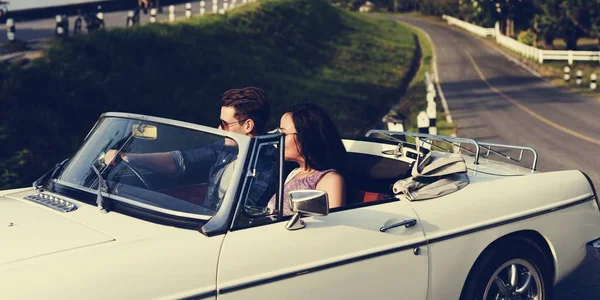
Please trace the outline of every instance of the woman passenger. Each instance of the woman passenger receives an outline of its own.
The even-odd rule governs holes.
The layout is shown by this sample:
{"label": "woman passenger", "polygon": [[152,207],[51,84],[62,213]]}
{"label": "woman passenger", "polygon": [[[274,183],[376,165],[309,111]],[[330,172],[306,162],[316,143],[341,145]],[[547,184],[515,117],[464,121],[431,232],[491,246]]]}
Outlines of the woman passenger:
{"label": "woman passenger", "polygon": [[[313,104],[307,103],[293,106],[281,116],[279,131],[285,135],[285,161],[292,161],[298,163],[299,167],[293,170],[287,178],[284,187],[283,215],[285,216],[293,214],[290,208],[288,193],[295,190],[312,189],[327,191],[330,208],[341,207],[345,202],[345,186],[343,178],[340,174],[345,164],[347,153],[335,124],[322,108]],[[273,210],[276,206],[276,199],[274,196],[267,206]]]}

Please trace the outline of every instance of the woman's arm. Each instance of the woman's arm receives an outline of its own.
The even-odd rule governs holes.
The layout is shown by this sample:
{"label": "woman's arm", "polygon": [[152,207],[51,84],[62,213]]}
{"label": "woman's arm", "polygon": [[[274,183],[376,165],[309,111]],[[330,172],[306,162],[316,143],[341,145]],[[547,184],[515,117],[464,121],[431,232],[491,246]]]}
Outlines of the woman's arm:
{"label": "woman's arm", "polygon": [[322,177],[317,184],[316,189],[325,191],[328,195],[329,203],[329,208],[334,208],[339,207],[344,205],[345,201],[345,185],[343,177],[339,173],[335,172],[329,172]]}

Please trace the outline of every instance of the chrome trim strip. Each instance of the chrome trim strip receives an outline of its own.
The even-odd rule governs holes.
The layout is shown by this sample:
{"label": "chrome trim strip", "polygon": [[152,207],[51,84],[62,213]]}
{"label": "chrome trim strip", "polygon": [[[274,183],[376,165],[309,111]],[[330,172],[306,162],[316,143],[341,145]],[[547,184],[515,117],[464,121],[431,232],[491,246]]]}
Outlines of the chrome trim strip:
{"label": "chrome trim strip", "polygon": [[594,184],[589,176],[584,172],[580,170],[579,170],[586,179],[588,182],[592,191],[598,207],[600,210],[600,200],[598,197],[597,191],[596,190]]}
{"label": "chrome trim strip", "polygon": [[536,217],[542,215],[564,209],[581,204],[591,201],[595,199],[594,195],[569,203],[561,205],[555,207],[532,213],[511,219],[497,222],[477,227],[454,233],[447,235],[427,240],[431,244],[447,240],[453,238],[476,232],[481,231],[500,226],[521,221],[525,219]]}
{"label": "chrome trim strip", "polygon": [[212,290],[214,291],[205,292],[190,296],[182,298],[176,298],[179,300],[196,300],[209,298],[213,298],[217,296],[217,294],[216,290]]}
{"label": "chrome trim strip", "polygon": [[252,281],[233,285],[219,289],[219,294],[229,293],[240,290],[273,282],[283,280],[290,278],[328,269],[343,265],[381,256],[407,250],[417,247],[426,246],[427,242],[423,240],[422,242],[414,243],[408,245],[400,246],[380,251],[338,261],[318,266],[306,268],[286,273]]}
{"label": "chrome trim strip", "polygon": [[[170,210],[149,205],[126,198],[108,193],[102,193],[102,196],[105,197],[135,206],[149,210],[180,217],[184,217],[199,220],[206,221],[213,217],[208,215],[193,214]],[[69,187],[76,189],[85,191],[96,195],[99,191],[92,189],[74,184],[61,180],[56,179],[55,181],[60,184]]]}

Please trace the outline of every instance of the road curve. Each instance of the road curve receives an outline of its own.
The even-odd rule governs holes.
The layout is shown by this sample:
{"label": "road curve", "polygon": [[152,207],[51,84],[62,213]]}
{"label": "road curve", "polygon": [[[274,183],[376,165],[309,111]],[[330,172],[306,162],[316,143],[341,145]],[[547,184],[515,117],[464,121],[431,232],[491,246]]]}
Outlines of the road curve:
{"label": "road curve", "polygon": [[[441,87],[446,98],[453,121],[457,125],[457,136],[477,139],[489,142],[512,144],[532,147],[537,150],[539,157],[538,170],[549,171],[568,169],[578,169],[589,175],[596,187],[600,187],[600,150],[600,102],[553,86],[510,61],[495,49],[488,46],[480,39],[460,30],[449,26],[420,19],[401,16],[397,19],[420,28],[429,34],[434,45]],[[593,255],[588,255],[577,271],[556,286],[554,297],[558,299],[572,300],[579,299],[600,299],[600,260]]]}

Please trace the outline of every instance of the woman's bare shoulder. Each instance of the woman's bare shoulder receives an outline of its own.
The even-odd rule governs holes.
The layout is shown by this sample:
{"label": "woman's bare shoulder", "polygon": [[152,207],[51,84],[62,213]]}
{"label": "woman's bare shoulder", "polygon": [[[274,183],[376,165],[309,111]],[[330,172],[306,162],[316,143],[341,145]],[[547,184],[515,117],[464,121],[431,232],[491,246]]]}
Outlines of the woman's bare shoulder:
{"label": "woman's bare shoulder", "polygon": [[334,185],[342,185],[344,184],[344,180],[340,173],[336,171],[330,171],[332,172],[327,172],[319,181],[317,185],[318,186],[325,185],[329,186]]}

